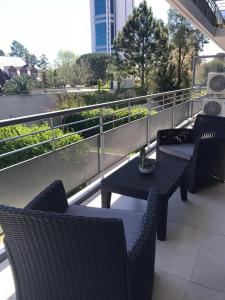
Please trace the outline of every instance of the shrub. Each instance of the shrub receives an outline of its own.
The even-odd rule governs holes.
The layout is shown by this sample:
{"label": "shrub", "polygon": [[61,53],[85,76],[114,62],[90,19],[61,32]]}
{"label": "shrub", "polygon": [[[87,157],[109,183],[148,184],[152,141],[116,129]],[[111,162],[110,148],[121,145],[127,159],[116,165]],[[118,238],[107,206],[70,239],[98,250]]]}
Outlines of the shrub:
{"label": "shrub", "polygon": [[[82,130],[93,127],[99,125],[99,109],[94,109],[77,114],[68,116],[64,118],[65,124],[79,121],[84,120],[84,122],[69,126],[68,130],[72,130],[76,132]],[[109,108],[104,110],[104,123],[113,122],[112,123],[104,125],[104,131],[106,131],[125,124],[128,123],[129,109],[117,109]],[[146,117],[149,113],[148,109],[144,107],[136,107],[131,109],[130,121],[134,121],[143,117]],[[82,136],[86,138],[99,133],[99,127],[82,133]],[[152,111],[152,115],[156,112]]]}
{"label": "shrub", "polygon": [[35,85],[35,81],[30,78],[30,77],[23,75],[21,76],[17,76],[6,82],[4,86],[3,91],[6,95],[14,95],[25,94],[29,94],[31,89],[31,87]]}
{"label": "shrub", "polygon": [[[30,134],[37,131],[45,131],[40,133],[21,137],[15,140],[7,141],[0,144],[0,154],[2,154],[16,150],[50,140],[52,139],[52,132],[48,124],[46,123],[40,125],[33,125],[29,127],[24,125],[16,125],[0,128],[0,140],[7,139],[7,138]],[[50,142],[37,146],[31,148],[2,158],[0,160],[0,169],[17,163],[40,155],[48,152],[52,150],[52,144],[53,143]],[[74,143],[82,139],[78,134],[75,134],[70,136],[63,138],[55,142],[55,149]],[[62,137],[69,132],[64,132],[60,129],[55,129],[55,138]]]}
{"label": "shrub", "polygon": [[98,91],[90,93],[81,93],[79,94],[75,93],[63,94],[59,94],[57,97],[57,109],[62,110],[60,109],[65,109],[74,108],[82,106],[98,104],[103,103],[112,102],[125,99],[137,97],[138,92],[135,91],[137,90],[131,89],[125,89],[117,92],[116,93],[111,91],[103,90],[101,91],[99,96]]}

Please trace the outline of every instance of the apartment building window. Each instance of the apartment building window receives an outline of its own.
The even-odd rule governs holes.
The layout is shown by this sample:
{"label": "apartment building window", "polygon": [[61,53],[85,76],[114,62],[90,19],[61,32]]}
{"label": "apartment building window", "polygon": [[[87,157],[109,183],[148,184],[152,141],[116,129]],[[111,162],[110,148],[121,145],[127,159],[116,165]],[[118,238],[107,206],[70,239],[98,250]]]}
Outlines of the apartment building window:
{"label": "apartment building window", "polygon": [[95,15],[99,15],[107,13],[106,12],[106,0],[95,0]]}
{"label": "apartment building window", "polygon": [[106,23],[97,23],[99,24],[95,24],[96,36],[96,46],[102,46],[106,45]]}

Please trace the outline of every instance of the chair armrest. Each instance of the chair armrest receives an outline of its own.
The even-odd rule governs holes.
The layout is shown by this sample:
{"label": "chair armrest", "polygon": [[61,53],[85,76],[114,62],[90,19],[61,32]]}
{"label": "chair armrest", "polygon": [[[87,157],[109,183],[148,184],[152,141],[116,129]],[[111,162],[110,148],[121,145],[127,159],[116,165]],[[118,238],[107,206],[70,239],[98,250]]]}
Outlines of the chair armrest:
{"label": "chair armrest", "polygon": [[[225,155],[225,137],[201,137],[196,140],[194,152],[193,156],[200,158],[206,157],[214,159],[217,158],[217,153],[218,154]],[[216,154],[216,157],[213,156],[215,156]]]}
{"label": "chair armrest", "polygon": [[189,172],[190,176],[191,186],[193,186],[198,178],[199,174],[216,177],[223,181],[225,180],[225,137],[212,137],[210,138],[199,138],[196,142],[194,151],[189,168]]}
{"label": "chair armrest", "polygon": [[145,250],[145,246],[149,246],[149,242],[153,247],[155,242],[156,236],[156,222],[157,204],[157,200],[158,196],[157,192],[153,189],[151,189],[149,193],[149,197],[148,198],[146,211],[143,217],[142,226],[141,232],[139,237],[133,247],[129,252],[128,255],[130,260],[133,260],[138,259],[143,250],[144,252]]}
{"label": "chair armrest", "polygon": [[139,237],[136,242],[132,249],[128,252],[128,284],[130,293],[129,300],[140,299],[151,299],[151,295],[153,288],[154,275],[155,255],[156,231],[157,200],[158,196],[155,190],[151,190],[149,195],[146,212],[143,218],[142,227]]}
{"label": "chair armrest", "polygon": [[157,134],[157,146],[174,144],[193,143],[193,139],[192,134],[193,130],[191,129],[184,128],[181,128],[177,129],[173,129],[159,130]]}
{"label": "chair armrest", "polygon": [[64,213],[67,208],[68,208],[68,204],[64,187],[62,181],[56,180],[58,181],[55,181],[51,184],[33,199],[25,208],[25,209],[36,210],[58,213]]}

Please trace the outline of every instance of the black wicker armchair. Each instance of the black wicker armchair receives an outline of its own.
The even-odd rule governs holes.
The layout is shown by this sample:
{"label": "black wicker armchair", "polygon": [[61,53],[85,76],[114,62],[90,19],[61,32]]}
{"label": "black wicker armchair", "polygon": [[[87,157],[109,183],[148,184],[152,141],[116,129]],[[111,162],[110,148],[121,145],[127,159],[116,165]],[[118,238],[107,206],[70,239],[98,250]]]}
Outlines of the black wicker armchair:
{"label": "black wicker armchair", "polygon": [[158,132],[157,141],[157,159],[184,159],[189,161],[188,176],[188,187],[190,192],[195,193],[199,187],[203,186],[215,180],[223,182],[225,181],[225,118],[205,115],[198,115],[195,122],[193,129],[185,129],[187,128],[162,130]]}
{"label": "black wicker armchair", "polygon": [[121,210],[91,208],[77,205],[68,206],[62,181],[56,181],[30,202],[26,208],[22,209],[0,206],[0,224],[5,235],[5,243],[9,260],[12,268],[16,289],[17,300],[82,300],[150,300],[152,295],[154,272],[155,248],[155,221],[157,196],[154,190],[150,192],[145,213]]}

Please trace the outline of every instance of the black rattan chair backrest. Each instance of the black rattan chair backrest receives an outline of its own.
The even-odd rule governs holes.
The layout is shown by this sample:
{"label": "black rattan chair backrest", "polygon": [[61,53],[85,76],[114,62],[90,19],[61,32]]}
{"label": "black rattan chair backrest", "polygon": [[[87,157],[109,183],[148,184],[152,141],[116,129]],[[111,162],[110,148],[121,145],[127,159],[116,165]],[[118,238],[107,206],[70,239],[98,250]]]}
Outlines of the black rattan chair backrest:
{"label": "black rattan chair backrest", "polygon": [[197,116],[193,129],[193,136],[194,140],[201,137],[209,138],[212,137],[225,137],[225,118],[223,117],[210,116],[206,115],[201,115],[201,114]]}
{"label": "black rattan chair backrest", "polygon": [[33,211],[26,209],[18,209],[0,206],[0,224],[4,232],[8,255],[14,274],[17,296],[17,300],[117,300],[127,300],[127,291],[126,264],[127,254],[123,224],[121,220],[75,217],[51,213],[37,211]]}

